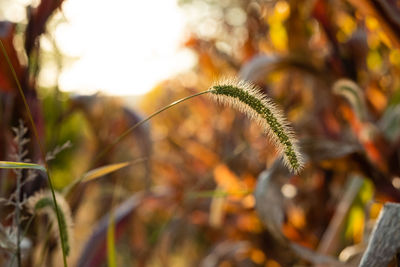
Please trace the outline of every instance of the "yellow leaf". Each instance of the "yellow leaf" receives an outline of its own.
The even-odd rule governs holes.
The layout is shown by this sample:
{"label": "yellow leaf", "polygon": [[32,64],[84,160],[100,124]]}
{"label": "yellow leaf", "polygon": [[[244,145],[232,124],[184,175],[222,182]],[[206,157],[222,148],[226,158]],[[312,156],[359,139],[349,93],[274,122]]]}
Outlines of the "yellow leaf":
{"label": "yellow leaf", "polygon": [[63,191],[63,195],[68,195],[73,188],[81,182],[85,182],[90,181],[94,179],[96,179],[113,172],[130,165],[142,162],[146,159],[142,158],[141,158],[136,160],[127,162],[117,163],[104,166],[94,169],[86,173],[82,176],[74,181],[66,187],[65,187]]}
{"label": "yellow leaf", "polygon": [[92,180],[103,176],[113,172],[130,165],[143,161],[143,159],[139,160],[133,161],[118,163],[112,164],[100,167],[92,170],[83,175],[82,183],[83,182],[84,182]]}

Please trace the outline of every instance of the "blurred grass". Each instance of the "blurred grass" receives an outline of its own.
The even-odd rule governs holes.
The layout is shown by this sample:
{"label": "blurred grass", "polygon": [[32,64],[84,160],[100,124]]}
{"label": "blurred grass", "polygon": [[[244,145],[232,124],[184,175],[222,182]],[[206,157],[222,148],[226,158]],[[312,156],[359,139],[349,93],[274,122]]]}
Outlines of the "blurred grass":
{"label": "blurred grass", "polygon": [[[179,1],[183,10],[191,13],[190,32],[184,45],[197,55],[198,65],[193,69],[160,82],[129,115],[126,108],[119,100],[99,95],[77,97],[60,92],[56,88],[37,88],[38,48],[27,52],[27,65],[18,70],[37,125],[40,139],[46,142],[46,152],[70,140],[73,146],[57,155],[50,163],[55,189],[66,189],[80,177],[94,182],[79,184],[68,197],[75,222],[74,235],[75,243],[71,248],[70,265],[85,266],[113,265],[188,266],[213,262],[215,266],[312,266],[310,260],[287,249],[292,241],[317,251],[343,197],[347,182],[354,173],[366,178],[362,187],[343,222],[344,227],[336,229],[341,237],[336,250],[326,251],[334,259],[347,248],[365,242],[373,222],[386,201],[400,201],[398,186],[400,132],[399,128],[400,50],[395,40],[400,38],[386,24],[392,13],[376,16],[364,13],[359,6],[368,2],[318,1],[212,1]],[[149,114],[176,100],[208,88],[219,76],[246,76],[281,106],[293,125],[297,136],[304,141],[307,160],[306,169],[299,175],[292,175],[279,171],[263,189],[258,178],[261,172],[277,165],[276,151],[257,125],[231,109],[215,105],[205,97],[197,98],[157,116],[139,133],[133,133],[112,149],[98,162],[94,164],[94,158],[142,117],[140,113]],[[9,132],[19,118],[24,117],[22,102],[16,100],[16,91],[10,87],[10,75],[0,63],[0,159],[7,161],[13,146]],[[34,267],[39,251],[49,251],[43,258],[49,265],[58,263],[53,240],[45,241],[39,238],[47,229],[43,221],[35,219],[26,236],[33,244],[27,256]],[[268,227],[268,219],[277,221],[272,213],[264,218],[254,209],[257,204],[263,210],[277,210],[283,219],[276,227],[287,240],[287,247],[281,247]],[[333,92],[333,84],[344,79],[351,80],[360,91],[352,102]],[[1,171],[1,198],[11,195],[15,186],[12,172]],[[257,189],[276,194],[276,201],[257,202],[252,194]],[[43,186],[43,176],[39,175],[23,189],[30,196]],[[111,210],[115,210],[105,231],[95,236],[98,223]],[[39,162],[38,147],[32,146],[28,155],[34,162]],[[1,224],[7,225],[6,215],[12,208],[8,207],[1,211]],[[134,160],[145,156],[147,160],[141,164],[133,164]],[[1,162],[0,166],[12,168],[15,164]],[[5,29],[0,38],[11,38]],[[7,258],[0,256],[0,264],[7,264]],[[136,193],[142,196],[126,203]],[[24,164],[16,167],[44,167]],[[353,104],[365,102],[363,108]],[[22,34],[31,36],[33,31]]]}

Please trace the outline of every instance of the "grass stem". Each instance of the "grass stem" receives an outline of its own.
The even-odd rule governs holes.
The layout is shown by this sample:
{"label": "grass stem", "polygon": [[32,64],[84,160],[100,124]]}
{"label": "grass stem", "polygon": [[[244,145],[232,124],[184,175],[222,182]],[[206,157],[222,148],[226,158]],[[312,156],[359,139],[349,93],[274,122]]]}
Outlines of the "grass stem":
{"label": "grass stem", "polygon": [[129,128],[124,132],[115,140],[103,150],[99,153],[97,157],[95,158],[94,163],[95,164],[105,155],[116,145],[121,141],[129,134],[134,130],[148,121],[155,116],[170,108],[174,107],[174,106],[187,100],[196,97],[200,95],[206,94],[211,92],[211,90],[206,90],[208,91],[203,91],[183,98],[176,101],[158,110],[150,115],[146,118],[139,122]]}
{"label": "grass stem", "polygon": [[20,83],[14,68],[8,55],[4,45],[0,38],[0,47],[9,67],[11,71],[21,97],[25,107],[29,120],[31,124],[34,135],[38,143],[41,156],[45,166],[50,189],[52,193],[52,196],[57,216],[58,226],[60,233],[62,251],[64,267],[68,267],[66,257],[67,257],[65,249],[64,235],[62,232],[60,211],[59,210],[56,199],[54,189],[50,175],[49,169],[47,164],[45,151],[41,142],[34,122],[33,117],[28,104]]}

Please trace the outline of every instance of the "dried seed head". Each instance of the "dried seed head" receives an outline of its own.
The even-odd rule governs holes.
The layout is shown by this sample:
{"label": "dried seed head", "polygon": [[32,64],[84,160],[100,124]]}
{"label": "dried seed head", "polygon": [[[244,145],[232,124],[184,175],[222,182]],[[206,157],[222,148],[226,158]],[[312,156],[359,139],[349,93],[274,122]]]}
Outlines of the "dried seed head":
{"label": "dried seed head", "polygon": [[[29,212],[33,214],[44,214],[48,216],[50,221],[52,225],[52,231],[55,237],[59,237],[59,233],[57,220],[57,216],[52,196],[50,191],[40,191],[35,194],[29,197],[26,202],[27,207]],[[60,221],[61,233],[63,236],[64,246],[66,249],[66,254],[68,255],[70,248],[70,237],[72,237],[72,219],[70,209],[68,204],[63,196],[55,191],[58,209],[60,212]]]}
{"label": "dried seed head", "polygon": [[365,101],[365,96],[363,90],[354,81],[347,79],[339,79],[334,83],[333,88],[333,93],[340,95],[347,99],[355,111],[357,115],[362,121],[366,121],[368,116],[367,115],[367,109]]}
{"label": "dried seed head", "polygon": [[294,172],[298,173],[303,166],[303,160],[299,151],[298,145],[293,133],[287,121],[284,117],[282,111],[269,99],[265,95],[261,93],[260,89],[254,85],[243,81],[238,81],[234,79],[227,79],[213,85],[209,90],[213,98],[220,103],[235,108],[244,113],[251,119],[255,121],[263,128],[265,132],[275,145],[279,154],[283,157],[285,165]]}

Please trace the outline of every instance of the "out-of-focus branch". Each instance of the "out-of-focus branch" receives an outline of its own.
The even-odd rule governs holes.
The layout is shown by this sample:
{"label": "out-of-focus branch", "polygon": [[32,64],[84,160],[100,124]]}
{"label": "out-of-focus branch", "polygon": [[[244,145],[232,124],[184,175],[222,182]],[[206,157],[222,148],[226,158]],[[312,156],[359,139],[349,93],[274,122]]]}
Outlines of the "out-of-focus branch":
{"label": "out-of-focus branch", "polygon": [[360,190],[362,185],[363,181],[362,179],[356,176],[351,179],[343,197],[339,204],[326,232],[325,233],[320,244],[318,248],[318,252],[322,254],[328,255],[335,254],[338,247],[338,242],[339,234],[343,227],[346,218],[353,202]]}
{"label": "out-of-focus branch", "polygon": [[400,49],[400,8],[396,1],[382,0],[348,0],[348,2],[354,6],[359,11],[365,16],[367,15],[375,17],[379,21],[381,26],[387,35],[394,46]]}
{"label": "out-of-focus branch", "polygon": [[384,205],[373,231],[366,250],[361,260],[360,267],[372,267],[387,266],[389,263],[400,249],[400,237],[399,233],[400,229],[400,204],[396,203],[388,203]]}

